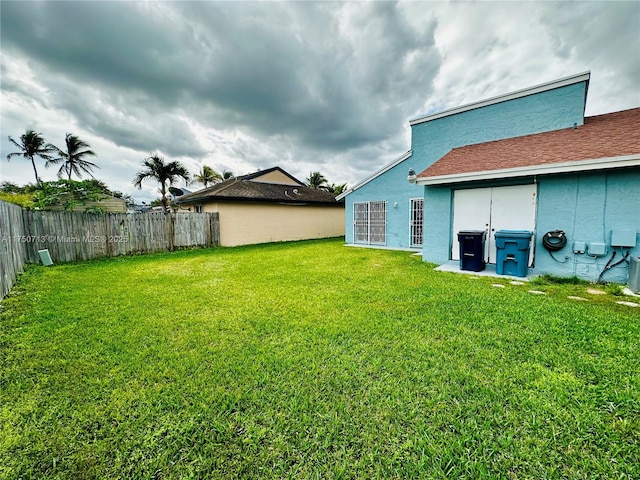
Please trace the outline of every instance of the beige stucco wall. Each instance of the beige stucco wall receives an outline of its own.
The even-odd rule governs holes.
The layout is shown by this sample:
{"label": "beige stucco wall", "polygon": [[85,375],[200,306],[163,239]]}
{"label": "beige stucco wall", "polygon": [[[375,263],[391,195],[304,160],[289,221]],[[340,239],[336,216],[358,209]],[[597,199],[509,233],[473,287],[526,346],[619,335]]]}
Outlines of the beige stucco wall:
{"label": "beige stucco wall", "polygon": [[344,236],[345,230],[344,208],[338,207],[321,206],[241,203],[210,203],[203,205],[203,212],[219,212],[220,222],[220,241],[222,246],[231,246],[282,241],[323,238]]}

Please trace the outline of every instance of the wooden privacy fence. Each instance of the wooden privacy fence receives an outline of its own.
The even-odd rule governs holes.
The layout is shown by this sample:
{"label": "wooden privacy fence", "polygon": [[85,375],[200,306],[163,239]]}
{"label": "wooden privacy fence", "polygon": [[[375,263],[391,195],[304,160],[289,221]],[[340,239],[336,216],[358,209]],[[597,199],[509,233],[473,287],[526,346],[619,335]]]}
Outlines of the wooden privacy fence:
{"label": "wooden privacy fence", "polygon": [[27,244],[19,240],[27,234],[24,229],[23,216],[23,209],[19,206],[0,201],[0,299],[2,299],[13,285],[18,274],[23,272],[27,257]]}
{"label": "wooden privacy fence", "polygon": [[0,269],[0,298],[4,297],[15,281],[16,276],[22,271],[25,263],[40,263],[39,250],[47,249],[54,263],[84,260],[102,257],[159,252],[194,246],[218,246],[220,234],[219,218],[218,213],[174,213],[166,215],[162,213],[126,214],[98,214],[71,212],[27,211],[15,205],[0,201]]}

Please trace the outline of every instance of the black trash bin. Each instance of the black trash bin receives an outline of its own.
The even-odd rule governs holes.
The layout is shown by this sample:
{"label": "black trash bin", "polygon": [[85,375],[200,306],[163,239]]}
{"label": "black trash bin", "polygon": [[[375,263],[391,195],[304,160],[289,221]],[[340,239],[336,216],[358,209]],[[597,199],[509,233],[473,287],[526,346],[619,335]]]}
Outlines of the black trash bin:
{"label": "black trash bin", "polygon": [[486,232],[474,230],[472,231],[462,231],[458,232],[458,238],[460,250],[460,269],[468,271],[476,271],[476,272],[484,270],[486,265],[484,260],[484,256]]}

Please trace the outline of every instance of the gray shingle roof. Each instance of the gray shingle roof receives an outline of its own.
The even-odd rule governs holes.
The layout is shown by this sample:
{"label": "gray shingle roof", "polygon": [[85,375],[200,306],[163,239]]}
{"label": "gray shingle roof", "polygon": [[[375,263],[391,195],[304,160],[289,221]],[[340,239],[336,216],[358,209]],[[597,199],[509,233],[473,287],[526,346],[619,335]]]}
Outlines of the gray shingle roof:
{"label": "gray shingle roof", "polygon": [[301,183],[280,168],[276,168],[231,179],[204,189],[176,198],[176,203],[187,204],[223,201],[265,202],[272,203],[307,204],[317,204],[343,206],[342,202],[337,201],[332,193],[323,190],[311,188],[303,184],[297,185],[287,185],[261,182],[254,179],[262,174],[278,169],[297,182]]}

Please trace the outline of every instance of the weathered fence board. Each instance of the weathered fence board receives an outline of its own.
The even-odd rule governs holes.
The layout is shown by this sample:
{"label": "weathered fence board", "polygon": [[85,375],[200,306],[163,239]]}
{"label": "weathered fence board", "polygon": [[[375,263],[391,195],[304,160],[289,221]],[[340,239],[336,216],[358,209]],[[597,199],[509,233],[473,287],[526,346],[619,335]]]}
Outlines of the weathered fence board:
{"label": "weathered fence board", "polygon": [[66,262],[133,254],[151,253],[195,246],[218,246],[220,234],[219,217],[218,213],[174,213],[166,215],[162,213],[136,214],[113,213],[99,214],[74,212],[26,211],[15,205],[0,201],[0,299],[6,295],[26,263],[40,263],[39,250],[47,249],[54,262]]}
{"label": "weathered fence board", "polygon": [[24,230],[23,217],[23,212],[21,207],[1,201],[0,202],[0,300],[6,295],[15,282],[18,275],[24,271],[24,265],[27,260],[26,242],[21,240],[26,234]]}

